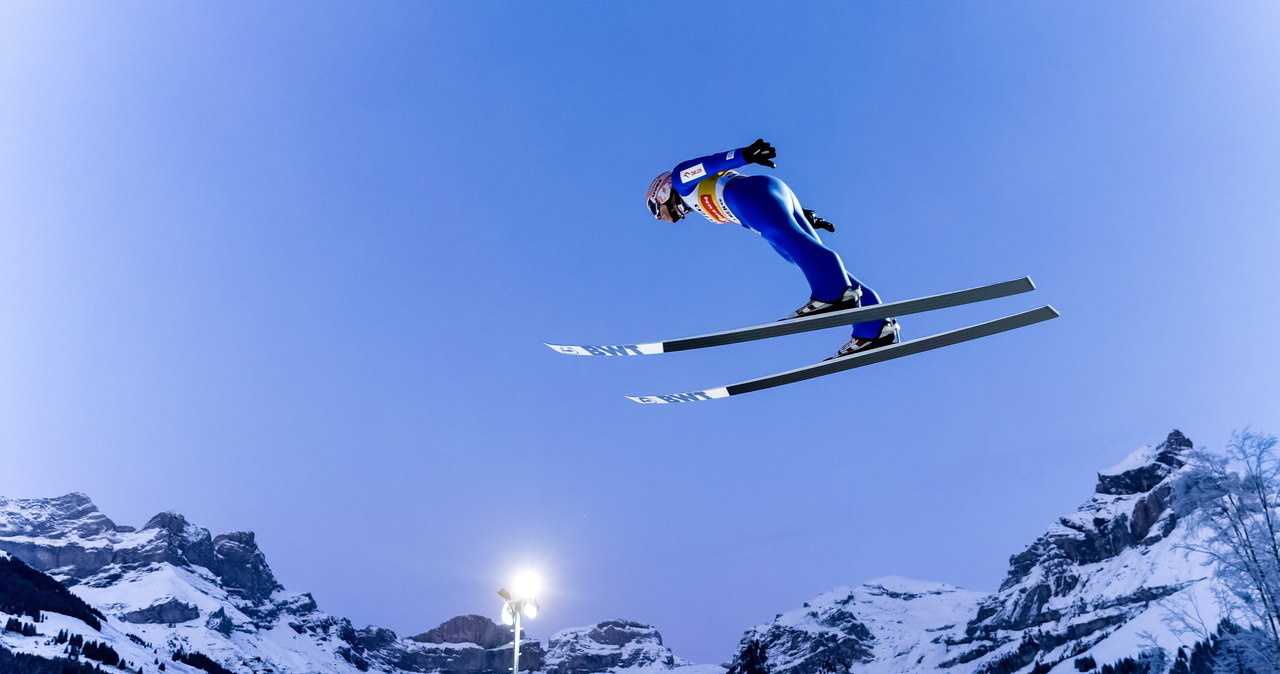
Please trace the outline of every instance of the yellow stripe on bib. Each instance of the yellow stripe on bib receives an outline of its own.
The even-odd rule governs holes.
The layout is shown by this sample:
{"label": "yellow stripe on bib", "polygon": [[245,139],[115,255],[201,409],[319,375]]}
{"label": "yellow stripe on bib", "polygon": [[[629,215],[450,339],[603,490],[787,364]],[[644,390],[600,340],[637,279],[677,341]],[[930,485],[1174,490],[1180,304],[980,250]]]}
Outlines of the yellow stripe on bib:
{"label": "yellow stripe on bib", "polygon": [[739,175],[735,172],[727,171],[703,179],[698,183],[696,191],[697,207],[708,219],[718,223],[734,223],[741,224],[726,204],[723,196],[724,184],[730,179]]}

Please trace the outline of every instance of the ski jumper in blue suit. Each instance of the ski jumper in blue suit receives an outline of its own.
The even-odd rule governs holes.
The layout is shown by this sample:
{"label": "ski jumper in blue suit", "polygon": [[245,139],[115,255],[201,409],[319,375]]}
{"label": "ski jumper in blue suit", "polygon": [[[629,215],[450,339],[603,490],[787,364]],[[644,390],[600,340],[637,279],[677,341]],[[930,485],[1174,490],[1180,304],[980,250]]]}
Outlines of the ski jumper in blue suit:
{"label": "ski jumper in blue suit", "polygon": [[[672,186],[691,210],[696,210],[713,222],[739,224],[761,235],[783,258],[799,267],[810,285],[812,298],[826,302],[838,301],[846,287],[862,288],[861,306],[880,304],[879,296],[848,273],[839,255],[825,246],[804,214],[798,198],[783,181],[768,175],[745,176],[734,171],[747,163],[740,149],[681,162],[672,172]],[[852,333],[854,337],[872,339],[880,334],[883,320],[854,324]]]}

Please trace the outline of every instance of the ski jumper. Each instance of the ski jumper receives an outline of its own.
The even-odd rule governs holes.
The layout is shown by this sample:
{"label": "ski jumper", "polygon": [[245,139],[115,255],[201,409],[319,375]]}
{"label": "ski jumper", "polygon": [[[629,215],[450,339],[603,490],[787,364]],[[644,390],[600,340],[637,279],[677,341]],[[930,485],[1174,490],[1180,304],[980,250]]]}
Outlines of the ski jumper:
{"label": "ski jumper", "polygon": [[[746,165],[741,149],[737,149],[683,162],[672,171],[672,185],[688,207],[716,223],[736,223],[761,235],[781,257],[800,268],[811,288],[812,298],[826,302],[838,301],[846,287],[862,288],[861,305],[870,306],[882,302],[875,291],[856,280],[845,268],[839,255],[824,245],[804,214],[799,200],[783,181],[769,175],[745,176],[732,170]],[[872,339],[880,334],[883,320],[854,324],[853,337]]]}

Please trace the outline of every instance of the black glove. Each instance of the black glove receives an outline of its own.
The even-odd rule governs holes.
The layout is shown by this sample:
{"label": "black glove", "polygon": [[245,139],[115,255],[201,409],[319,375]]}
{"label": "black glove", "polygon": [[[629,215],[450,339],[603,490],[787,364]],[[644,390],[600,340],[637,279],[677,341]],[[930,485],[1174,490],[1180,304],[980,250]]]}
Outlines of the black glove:
{"label": "black glove", "polygon": [[819,216],[815,211],[808,209],[804,209],[803,214],[814,229],[822,229],[834,233],[835,229],[833,224]]}
{"label": "black glove", "polygon": [[772,160],[776,155],[776,150],[768,143],[762,139],[757,139],[755,142],[743,149],[743,158],[749,163],[754,163],[759,164],[773,168],[777,168]]}

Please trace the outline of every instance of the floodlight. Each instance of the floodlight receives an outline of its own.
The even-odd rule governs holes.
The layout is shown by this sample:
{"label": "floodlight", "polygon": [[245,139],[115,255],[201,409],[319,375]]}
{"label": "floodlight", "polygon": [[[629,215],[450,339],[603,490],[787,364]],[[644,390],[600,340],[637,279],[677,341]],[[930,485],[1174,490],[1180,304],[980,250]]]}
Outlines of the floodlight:
{"label": "floodlight", "polygon": [[522,607],[523,613],[526,618],[533,619],[537,616],[540,609],[538,602],[534,599],[530,599],[523,602]]}
{"label": "floodlight", "polygon": [[503,605],[501,617],[503,623],[509,626],[514,624],[515,620],[515,615],[514,608],[511,603],[508,602]]}
{"label": "floodlight", "polygon": [[541,592],[541,583],[539,578],[531,572],[527,572],[520,575],[515,581],[513,585],[517,599],[527,599],[536,597]]}

